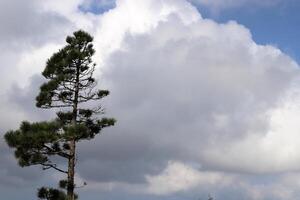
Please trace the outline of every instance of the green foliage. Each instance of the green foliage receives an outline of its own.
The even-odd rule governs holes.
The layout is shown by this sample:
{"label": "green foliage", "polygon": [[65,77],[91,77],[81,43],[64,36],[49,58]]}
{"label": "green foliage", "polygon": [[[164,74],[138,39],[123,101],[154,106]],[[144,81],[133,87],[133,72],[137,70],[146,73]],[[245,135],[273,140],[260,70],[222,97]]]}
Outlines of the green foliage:
{"label": "green foliage", "polygon": [[64,191],[58,189],[43,187],[39,189],[38,188],[38,192],[37,195],[40,200],[67,200],[67,196]]}
{"label": "green foliage", "polygon": [[[68,182],[67,180],[60,180],[59,183],[59,187],[60,189],[46,187],[42,187],[38,189],[37,196],[39,199],[40,200],[68,200],[67,195],[64,190],[68,189],[67,188]],[[78,195],[76,194],[74,194],[74,198],[75,200],[78,199]]]}
{"label": "green foliage", "polygon": [[62,151],[57,143],[59,141],[60,135],[59,130],[61,129],[61,125],[57,121],[47,122],[43,122],[31,123],[24,121],[21,125],[19,130],[14,131],[10,131],[5,134],[5,139],[7,143],[11,148],[15,148],[15,157],[18,159],[20,166],[24,167],[25,166],[48,163],[49,161],[48,157]]}
{"label": "green foliage", "polygon": [[59,185],[59,187],[63,189],[67,189],[68,181],[66,180],[60,180]]}
{"label": "green foliage", "polygon": [[[68,44],[64,48],[53,54],[46,64],[46,67],[42,73],[45,78],[49,80],[48,82],[43,84],[40,89],[42,89],[36,99],[37,100],[36,105],[43,108],[60,107],[71,107],[75,104],[74,99],[80,103],[86,102],[90,100],[98,100],[108,95],[108,91],[104,90],[92,91],[96,84],[96,80],[92,77],[95,65],[92,61],[92,56],[94,55],[95,51],[92,44],[93,38],[87,33],[81,30],[74,33],[74,36],[68,36],[66,40]],[[78,96],[76,98],[75,95],[77,90],[79,90]]]}

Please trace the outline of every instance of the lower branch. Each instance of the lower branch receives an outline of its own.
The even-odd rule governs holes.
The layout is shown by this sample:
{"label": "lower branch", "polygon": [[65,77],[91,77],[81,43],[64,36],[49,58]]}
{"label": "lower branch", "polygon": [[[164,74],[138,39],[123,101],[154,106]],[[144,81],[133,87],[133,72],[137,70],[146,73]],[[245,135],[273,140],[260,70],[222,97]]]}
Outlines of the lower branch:
{"label": "lower branch", "polygon": [[46,170],[52,168],[60,172],[65,173],[67,174],[68,172],[57,167],[56,168],[56,164],[51,164],[39,163],[43,166],[43,170]]}

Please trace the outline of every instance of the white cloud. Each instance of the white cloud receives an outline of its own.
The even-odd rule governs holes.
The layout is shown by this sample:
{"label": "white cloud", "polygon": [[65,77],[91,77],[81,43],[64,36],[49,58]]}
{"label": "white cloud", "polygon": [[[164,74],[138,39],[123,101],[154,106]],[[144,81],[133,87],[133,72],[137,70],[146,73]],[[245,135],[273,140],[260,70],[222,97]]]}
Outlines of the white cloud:
{"label": "white cloud", "polygon": [[232,177],[226,177],[223,173],[204,171],[200,171],[193,168],[180,162],[173,161],[169,161],[168,165],[160,174],[152,176],[146,176],[147,183],[146,192],[151,194],[162,195],[166,195],[178,192],[190,190],[196,187],[201,187],[201,188],[209,186],[219,187],[230,184],[232,181]]}
{"label": "white cloud", "polygon": [[237,168],[248,171],[253,172],[267,173],[284,171],[299,170],[300,155],[299,153],[300,139],[298,133],[300,129],[299,123],[300,115],[300,109],[299,104],[300,96],[298,88],[292,89],[284,96],[279,105],[269,111],[267,115],[269,119],[269,127],[264,134],[259,134],[253,133],[239,140],[225,144],[220,144],[213,148],[207,149],[204,153],[208,160],[213,160],[213,162],[219,163],[216,165],[223,165],[229,168]]}
{"label": "white cloud", "polygon": [[[292,160],[286,152],[291,148],[291,143],[298,138],[296,134],[288,133],[284,130],[276,130],[276,136],[270,138],[265,138],[271,130],[275,113],[271,112],[281,107],[280,102],[292,88],[295,78],[299,77],[298,66],[293,60],[275,47],[259,45],[254,42],[248,29],[234,22],[219,24],[211,20],[199,18],[191,23],[187,23],[179,17],[187,10],[179,10],[168,15],[154,28],[150,29],[147,33],[129,34],[125,37],[122,46],[126,47],[112,55],[108,61],[110,67],[105,69],[103,77],[112,92],[109,109],[119,121],[117,129],[122,132],[118,137],[125,133],[130,133],[132,138],[142,133],[146,139],[153,142],[150,147],[166,152],[175,151],[170,156],[174,156],[178,159],[183,158],[175,155],[177,151],[189,158],[202,164],[207,167],[215,167],[221,170],[241,171],[254,173],[269,172],[279,172],[299,169]],[[285,146],[278,147],[283,134],[288,135]],[[288,122],[279,120],[284,126],[289,126]],[[132,9],[138,9],[130,4],[125,4]],[[254,161],[258,158],[262,159],[260,163]],[[300,156],[294,149],[295,157]],[[279,157],[274,157],[274,152],[278,153]],[[147,8],[147,12],[155,12]],[[140,5],[139,12],[143,11]]]}
{"label": "white cloud", "polygon": [[134,35],[146,33],[153,29],[161,22],[166,21],[168,16],[175,15],[186,24],[192,23],[201,18],[201,16],[194,7],[181,0],[167,0],[159,2],[148,0],[139,1],[125,0],[118,0],[116,3],[116,8],[104,14],[101,18],[95,36],[95,40],[97,51],[98,62],[102,65],[107,56],[113,52],[121,48],[125,48],[123,41],[126,35]]}

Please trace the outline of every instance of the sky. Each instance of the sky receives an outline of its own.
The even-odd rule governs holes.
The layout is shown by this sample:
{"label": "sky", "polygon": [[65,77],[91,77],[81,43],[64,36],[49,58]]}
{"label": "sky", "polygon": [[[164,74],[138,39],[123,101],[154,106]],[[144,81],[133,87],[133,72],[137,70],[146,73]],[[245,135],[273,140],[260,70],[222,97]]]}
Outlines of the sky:
{"label": "sky", "polygon": [[218,200],[287,200],[298,199],[300,195],[300,108],[299,33],[299,11],[300,3],[296,0],[100,0],[30,0],[26,1],[10,0],[0,0],[0,43],[2,72],[0,76],[0,189],[1,199],[35,199],[37,188],[44,185],[55,186],[62,175],[54,171],[44,171],[38,166],[23,168],[19,167],[13,155],[13,150],[8,148],[2,136],[9,130],[17,129],[22,120],[37,121],[53,119],[55,111],[36,109],[34,100],[41,84],[45,81],[41,75],[48,57],[64,46],[66,36],[79,29],[85,30],[93,35],[96,52],[94,60],[97,64],[96,76],[100,87],[111,91],[111,95],[102,102],[107,116],[117,118],[117,124],[92,140],[78,144],[78,161],[75,180],[79,186],[87,181],[87,186],[77,190],[81,199],[164,200],[207,200],[209,195]]}

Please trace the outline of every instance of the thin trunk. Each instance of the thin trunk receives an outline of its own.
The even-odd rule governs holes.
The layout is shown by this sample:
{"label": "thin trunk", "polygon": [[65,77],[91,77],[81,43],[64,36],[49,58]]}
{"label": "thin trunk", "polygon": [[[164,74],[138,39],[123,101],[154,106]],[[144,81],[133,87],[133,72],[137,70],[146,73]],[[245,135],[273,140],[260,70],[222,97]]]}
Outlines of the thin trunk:
{"label": "thin trunk", "polygon": [[73,141],[70,141],[70,157],[68,161],[68,183],[67,192],[68,200],[74,200],[74,188],[75,184],[74,184],[75,166],[75,140],[71,140]]}
{"label": "thin trunk", "polygon": [[[71,139],[69,144],[70,146],[70,157],[68,161],[68,179],[67,196],[68,200],[74,200],[75,198],[74,192],[75,184],[74,178],[75,174],[75,170],[76,150],[76,142],[74,137],[73,139]],[[79,79],[80,73],[79,68],[80,64],[79,66],[78,64],[76,72],[76,76],[75,93],[73,103],[73,114],[72,125],[75,126],[77,122],[77,116],[78,104],[79,84]]]}

